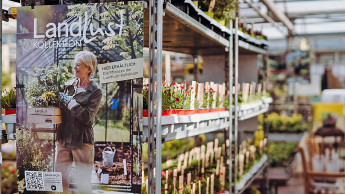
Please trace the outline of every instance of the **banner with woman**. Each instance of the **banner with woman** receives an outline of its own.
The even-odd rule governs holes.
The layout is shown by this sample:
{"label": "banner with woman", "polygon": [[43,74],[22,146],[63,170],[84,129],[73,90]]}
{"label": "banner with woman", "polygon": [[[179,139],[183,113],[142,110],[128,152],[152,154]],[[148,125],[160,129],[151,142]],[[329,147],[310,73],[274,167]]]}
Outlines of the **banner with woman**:
{"label": "banner with woman", "polygon": [[107,193],[120,192],[141,193],[141,158],[142,154],[141,141],[142,104],[143,48],[143,2],[132,1],[127,3],[120,2],[116,3],[61,5],[26,7],[18,7],[17,52],[17,164],[18,170],[19,190],[27,192],[46,191],[69,193]]}

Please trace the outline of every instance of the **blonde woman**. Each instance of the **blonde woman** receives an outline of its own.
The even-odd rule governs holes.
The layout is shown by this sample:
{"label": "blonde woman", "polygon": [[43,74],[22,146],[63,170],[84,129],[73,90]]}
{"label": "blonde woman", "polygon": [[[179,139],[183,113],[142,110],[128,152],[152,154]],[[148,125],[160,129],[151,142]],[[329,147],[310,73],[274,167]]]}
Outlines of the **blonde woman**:
{"label": "blonde woman", "polygon": [[92,126],[96,115],[99,109],[102,93],[99,87],[92,78],[96,70],[97,62],[96,56],[91,51],[82,51],[75,54],[74,65],[74,74],[75,78],[66,82],[65,84],[64,93],[60,92],[60,99],[62,106],[62,122],[57,131],[57,149],[55,171],[63,173],[62,174],[64,193],[69,193],[69,174],[74,161],[76,165],[76,176],[77,186],[80,193],[91,193],[91,177],[92,167],[94,160],[94,135]]}

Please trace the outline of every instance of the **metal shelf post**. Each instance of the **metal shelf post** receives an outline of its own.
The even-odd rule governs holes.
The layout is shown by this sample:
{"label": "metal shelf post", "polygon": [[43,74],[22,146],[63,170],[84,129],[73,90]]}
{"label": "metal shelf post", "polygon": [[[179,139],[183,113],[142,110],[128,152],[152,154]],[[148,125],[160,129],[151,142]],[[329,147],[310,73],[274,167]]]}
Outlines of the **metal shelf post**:
{"label": "metal shelf post", "polygon": [[155,143],[155,136],[156,128],[154,120],[154,116],[156,113],[154,104],[156,97],[155,87],[154,86],[156,81],[155,70],[156,63],[157,61],[155,57],[156,41],[155,37],[156,29],[155,19],[156,9],[156,0],[150,0],[149,5],[149,62],[149,86],[148,113],[149,111],[148,120],[149,120],[148,125],[148,182],[148,186],[147,190],[150,194],[154,193],[154,171],[156,163],[154,159]]}
{"label": "metal shelf post", "polygon": [[234,190],[235,194],[237,192],[236,188],[237,176],[238,162],[237,158],[238,156],[237,152],[238,142],[238,74],[239,56],[239,47],[238,28],[238,19],[236,16],[235,23],[235,27],[236,31],[235,36],[235,70],[234,68],[235,74],[234,80],[235,82],[235,116],[234,127],[235,133],[234,137],[235,143],[235,153],[234,160],[235,166],[234,164],[235,169],[234,178],[235,185],[234,186]]}
{"label": "metal shelf post", "polygon": [[[229,103],[229,132],[229,172],[230,194],[232,194],[232,171],[233,167],[232,162],[232,151],[233,133],[233,122],[232,124],[233,108],[232,104],[233,98],[232,94],[233,92],[233,34],[231,33],[229,38]],[[233,23],[231,19],[229,24],[231,32],[233,31]]]}
{"label": "metal shelf post", "polygon": [[162,73],[162,58],[163,30],[163,0],[157,0],[157,115],[156,136],[156,193],[160,193],[161,189],[161,155],[162,135],[162,78],[163,80]]}

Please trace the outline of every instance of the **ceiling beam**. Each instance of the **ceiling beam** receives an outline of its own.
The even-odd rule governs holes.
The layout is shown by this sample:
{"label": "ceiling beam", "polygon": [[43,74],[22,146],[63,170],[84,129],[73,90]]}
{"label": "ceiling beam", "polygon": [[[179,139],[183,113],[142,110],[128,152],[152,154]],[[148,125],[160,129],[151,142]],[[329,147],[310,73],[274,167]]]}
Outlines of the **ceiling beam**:
{"label": "ceiling beam", "polygon": [[281,21],[288,29],[289,31],[293,31],[294,30],[294,26],[292,22],[288,19],[284,13],[279,10],[275,3],[271,0],[259,0],[265,4],[269,11],[271,11],[275,17]]}
{"label": "ceiling beam", "polygon": [[261,12],[259,8],[254,5],[250,0],[243,0],[253,9],[263,18],[268,22],[270,23],[276,28],[280,31],[285,34],[284,30],[270,17],[264,13]]}

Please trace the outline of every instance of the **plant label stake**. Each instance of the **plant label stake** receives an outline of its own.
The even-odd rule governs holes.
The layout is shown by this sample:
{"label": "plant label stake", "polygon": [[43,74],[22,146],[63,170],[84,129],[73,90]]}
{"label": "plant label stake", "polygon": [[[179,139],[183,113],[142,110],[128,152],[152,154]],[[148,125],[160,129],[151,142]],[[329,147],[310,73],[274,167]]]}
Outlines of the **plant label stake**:
{"label": "plant label stake", "polygon": [[184,161],[183,166],[185,170],[187,167],[188,162],[187,164],[188,160],[189,152],[186,152],[184,155]]}
{"label": "plant label stake", "polygon": [[193,182],[192,190],[192,194],[197,194],[195,192],[196,188],[196,184],[194,183]]}
{"label": "plant label stake", "polygon": [[212,174],[211,177],[211,192],[209,193],[214,194],[214,174]]}
{"label": "plant label stake", "polygon": [[246,151],[246,166],[250,165],[249,164],[249,160],[250,152],[248,151]]}
{"label": "plant label stake", "polygon": [[165,184],[165,194],[168,194],[168,184]]}
{"label": "plant label stake", "polygon": [[166,182],[168,182],[169,170],[166,170]]}
{"label": "plant label stake", "polygon": [[244,156],[241,152],[239,155],[239,174],[242,175],[243,174],[244,162]]}
{"label": "plant label stake", "polygon": [[198,90],[197,88],[197,98],[199,101],[199,108],[202,108],[203,106],[204,90],[204,84],[202,83],[198,83],[197,86]]}
{"label": "plant label stake", "polygon": [[179,155],[178,159],[178,163],[177,170],[179,173],[181,171],[182,163],[181,165],[183,158],[184,160],[184,154],[180,154],[182,155]]}
{"label": "plant label stake", "polygon": [[207,168],[209,165],[209,161],[210,155],[208,151],[206,154],[205,167]]}
{"label": "plant label stake", "polygon": [[179,170],[175,169],[173,171],[173,184],[174,190],[173,188],[174,192],[175,194],[176,192],[176,187],[177,175],[178,171]]}
{"label": "plant label stake", "polygon": [[184,176],[184,171],[185,169],[182,165],[181,175]]}
{"label": "plant label stake", "polygon": [[222,155],[220,162],[220,169],[224,168],[223,167],[224,159]]}
{"label": "plant label stake", "polygon": [[210,183],[210,178],[208,177],[207,176],[207,181],[206,194],[209,194],[209,183],[210,185],[209,181]]}
{"label": "plant label stake", "polygon": [[262,84],[260,84],[262,83],[258,84],[258,91],[257,89],[258,93],[259,98],[261,96]]}
{"label": "plant label stake", "polygon": [[220,161],[220,160],[218,158],[216,168],[216,174],[218,177],[219,173]]}
{"label": "plant label stake", "polygon": [[250,156],[253,161],[255,160],[255,153],[256,149],[254,145],[251,145],[249,149],[250,149],[250,155],[252,156]]}
{"label": "plant label stake", "polygon": [[[208,142],[207,145],[207,152],[210,156],[211,154],[211,158],[210,161],[212,165],[213,162],[214,155],[213,150],[213,142]],[[205,166],[208,167],[208,164]]]}
{"label": "plant label stake", "polygon": [[218,147],[219,140],[217,139],[215,139],[214,144],[214,150],[217,151]]}
{"label": "plant label stake", "polygon": [[187,176],[187,187],[189,188],[190,187],[191,179],[191,173],[188,173]]}
{"label": "plant label stake", "polygon": [[207,82],[205,84],[205,93],[207,93],[206,104],[207,102],[206,107],[206,108],[210,108],[209,105],[209,103],[208,103],[210,99],[210,94],[209,96],[210,90],[210,84],[211,83]]}
{"label": "plant label stake", "polygon": [[201,181],[200,180],[198,181],[199,185],[199,192],[197,193],[201,194]]}
{"label": "plant label stake", "polygon": [[142,168],[142,185],[146,184],[145,183],[144,172],[144,168]]}
{"label": "plant label stake", "polygon": [[200,153],[200,149],[198,146],[196,153],[196,155],[198,163],[198,172],[200,172],[200,158],[201,160]]}
{"label": "plant label stake", "polygon": [[148,179],[146,177],[146,189],[148,192]]}
{"label": "plant label stake", "polygon": [[222,188],[224,188],[225,184],[225,172],[226,168],[224,167],[222,167],[221,172],[221,182],[220,180]]}
{"label": "plant label stake", "polygon": [[195,153],[195,148],[194,148],[190,151],[188,161],[188,166],[190,166],[192,162],[193,158],[193,156]]}
{"label": "plant label stake", "polygon": [[195,103],[196,86],[196,84],[197,86],[196,81],[192,81],[192,84],[190,88],[191,101],[190,105],[190,109],[193,110],[198,108],[199,107],[195,107],[194,104],[195,104],[194,101]]}
{"label": "plant label stake", "polygon": [[205,158],[202,158],[202,166],[201,170],[202,176],[204,176],[205,162]]}
{"label": "plant label stake", "polygon": [[183,175],[179,176],[179,193],[182,194],[183,194]]}
{"label": "plant label stake", "polygon": [[208,12],[213,13],[214,8],[215,6],[216,0],[211,0],[209,6]]}

